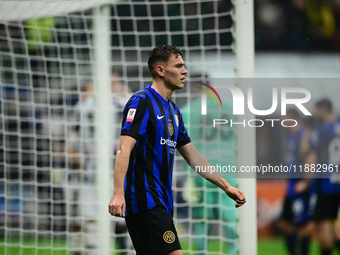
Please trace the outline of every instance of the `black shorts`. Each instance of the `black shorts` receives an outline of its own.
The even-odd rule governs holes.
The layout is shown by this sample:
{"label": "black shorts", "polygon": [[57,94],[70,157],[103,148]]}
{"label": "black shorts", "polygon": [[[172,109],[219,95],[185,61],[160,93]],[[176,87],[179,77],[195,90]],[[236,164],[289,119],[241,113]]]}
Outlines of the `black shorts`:
{"label": "black shorts", "polygon": [[176,230],[172,218],[164,207],[158,206],[152,209],[140,212],[136,214],[128,215],[125,218],[129,234],[132,240],[135,249],[138,255],[155,255],[163,252],[177,250],[181,248]]}
{"label": "black shorts", "polygon": [[289,221],[292,221],[293,219],[292,211],[291,208],[291,204],[290,200],[286,197],[285,197],[281,213],[280,218],[281,219]]}
{"label": "black shorts", "polygon": [[317,195],[317,199],[315,207],[314,214],[312,215],[313,219],[317,220],[332,219],[337,219],[338,211],[340,203],[340,195],[336,194],[329,194],[322,192],[318,192]]}
{"label": "black shorts", "polygon": [[297,225],[301,225],[304,224],[309,221],[310,217],[309,216],[309,195],[308,191],[303,193],[294,195],[295,196],[289,196],[291,197],[286,196],[283,206],[280,218],[284,220],[287,220]]}

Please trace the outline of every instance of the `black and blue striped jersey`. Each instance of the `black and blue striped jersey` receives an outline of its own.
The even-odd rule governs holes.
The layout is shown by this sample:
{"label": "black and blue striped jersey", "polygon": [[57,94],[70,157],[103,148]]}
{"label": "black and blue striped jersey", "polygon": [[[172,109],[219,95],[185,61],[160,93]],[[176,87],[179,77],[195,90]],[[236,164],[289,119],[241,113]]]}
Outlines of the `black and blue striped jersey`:
{"label": "black and blue striped jersey", "polygon": [[337,120],[330,122],[325,123],[315,129],[311,136],[310,143],[316,152],[317,156],[317,162],[322,168],[318,169],[318,170],[314,172],[318,175],[315,182],[317,183],[319,191],[328,194],[340,194],[340,179],[338,171],[340,164],[340,120]]}
{"label": "black and blue striped jersey", "polygon": [[[286,143],[286,152],[285,163],[289,168],[298,167],[304,164],[304,160],[302,156],[300,154],[300,149],[303,137],[307,129],[303,126],[304,127],[301,127],[297,133],[287,135],[285,145]],[[297,195],[294,190],[295,190],[295,184],[301,180],[300,175],[296,173],[290,173],[289,176],[290,178],[288,183],[287,192],[287,197],[290,199],[294,199]]]}
{"label": "black and blue striped jersey", "polygon": [[172,185],[172,177],[175,153],[176,148],[184,145],[190,142],[189,136],[185,128],[181,114],[178,107],[171,100],[167,101],[160,95],[148,84],[145,88],[135,93],[129,100],[125,107],[123,117],[121,135],[127,135],[136,139],[136,143],[131,153],[128,170],[125,179],[124,185],[126,205],[126,215],[135,214],[141,211],[152,209],[156,206],[164,206],[171,215],[172,213],[173,204]]}

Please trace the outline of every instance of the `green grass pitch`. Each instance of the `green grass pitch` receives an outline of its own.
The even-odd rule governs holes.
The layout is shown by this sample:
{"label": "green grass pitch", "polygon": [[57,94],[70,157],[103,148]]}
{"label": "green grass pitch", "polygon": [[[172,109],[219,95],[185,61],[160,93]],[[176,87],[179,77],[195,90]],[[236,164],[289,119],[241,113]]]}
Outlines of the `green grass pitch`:
{"label": "green grass pitch", "polygon": [[[27,255],[73,255],[73,252],[68,251],[67,246],[65,241],[60,240],[52,242],[45,240],[37,240],[25,239],[20,242],[18,238],[14,238],[10,240],[7,240],[6,245],[3,237],[0,241],[0,255],[20,255],[18,254]],[[277,238],[273,239],[260,239],[258,242],[258,255],[288,255],[282,238]],[[189,244],[187,240],[182,240],[181,244],[184,251],[184,255],[194,255],[194,252],[187,252],[189,248]],[[211,245],[212,247],[209,253],[214,254],[220,254],[219,249],[223,249],[219,246],[219,242],[216,242]],[[319,250],[316,242],[313,242],[310,251],[310,255],[319,255]],[[340,254],[335,250],[332,255]]]}

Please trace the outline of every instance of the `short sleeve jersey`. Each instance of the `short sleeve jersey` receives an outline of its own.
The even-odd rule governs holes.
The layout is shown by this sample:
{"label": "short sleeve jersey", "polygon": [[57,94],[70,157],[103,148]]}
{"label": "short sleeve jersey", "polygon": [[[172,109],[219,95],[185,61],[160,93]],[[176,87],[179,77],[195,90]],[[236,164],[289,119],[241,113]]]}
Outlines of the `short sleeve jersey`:
{"label": "short sleeve jersey", "polygon": [[311,142],[312,147],[316,150],[318,158],[318,163],[324,164],[328,164],[339,165],[340,163],[340,119],[335,121],[326,123],[317,128],[312,134],[310,142]]}
{"label": "short sleeve jersey", "polygon": [[171,100],[167,101],[161,96],[148,84],[145,88],[135,93],[129,100],[124,109],[121,134],[130,136],[136,139],[136,143],[131,153],[128,169],[125,180],[125,185],[126,215],[133,214],[159,206],[164,206],[171,215],[173,207],[172,182],[172,176],[175,153],[175,149],[190,142],[189,136],[184,125],[182,117],[178,107]]}
{"label": "short sleeve jersey", "polygon": [[[310,141],[311,145],[315,150],[317,155],[317,163],[327,167],[328,171],[324,173],[322,168],[321,178],[318,179],[319,187],[320,191],[331,194],[335,192],[340,193],[340,180],[338,171],[340,163],[340,120],[336,120],[333,122],[328,122],[320,126],[312,133]],[[332,168],[328,167],[332,164]]]}
{"label": "short sleeve jersey", "polygon": [[[299,166],[304,164],[304,161],[299,152],[303,136],[306,129],[305,127],[301,127],[298,132],[294,134],[287,134],[285,144],[286,148],[286,152],[285,161],[286,166],[291,167],[295,167],[293,166],[299,167]],[[302,178],[296,178],[298,175],[294,173],[292,174],[291,175],[291,179],[289,179],[287,194],[289,198],[294,198],[295,194],[294,190],[295,188],[295,184]]]}

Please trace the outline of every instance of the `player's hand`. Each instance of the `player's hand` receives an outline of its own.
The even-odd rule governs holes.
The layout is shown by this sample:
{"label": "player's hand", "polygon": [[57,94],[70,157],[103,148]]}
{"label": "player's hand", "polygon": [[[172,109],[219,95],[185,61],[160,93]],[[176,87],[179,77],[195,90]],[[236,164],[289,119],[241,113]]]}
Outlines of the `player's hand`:
{"label": "player's hand", "polygon": [[113,194],[113,195],[109,203],[108,210],[109,208],[109,213],[114,216],[119,217],[125,217],[125,200],[124,195],[119,195]]}
{"label": "player's hand", "polygon": [[236,202],[235,207],[237,208],[241,206],[245,203],[246,203],[246,199],[244,194],[243,191],[240,190],[231,186],[224,192],[228,195],[228,196]]}
{"label": "player's hand", "polygon": [[305,192],[308,188],[309,186],[309,182],[306,180],[301,180],[299,181],[295,184],[294,191],[297,195],[298,194]]}

